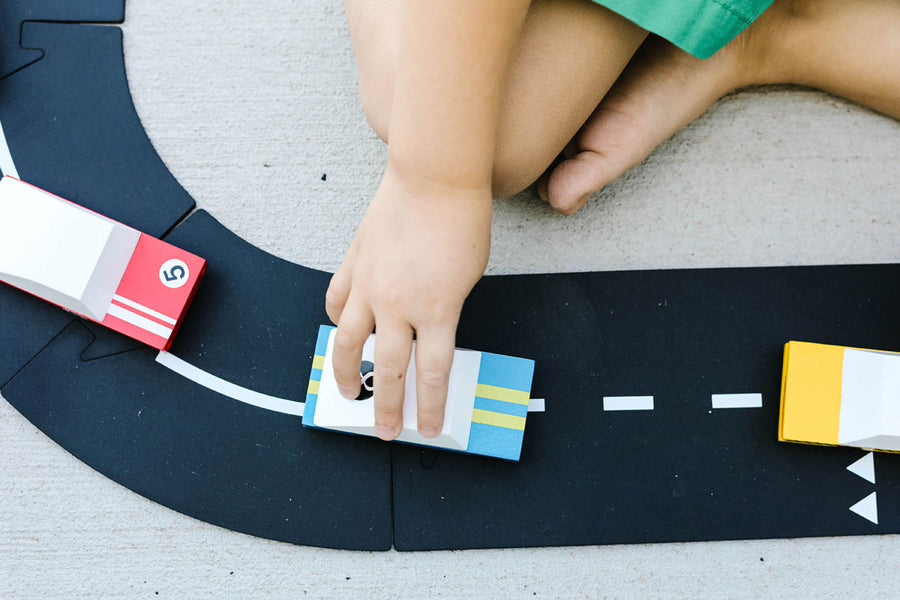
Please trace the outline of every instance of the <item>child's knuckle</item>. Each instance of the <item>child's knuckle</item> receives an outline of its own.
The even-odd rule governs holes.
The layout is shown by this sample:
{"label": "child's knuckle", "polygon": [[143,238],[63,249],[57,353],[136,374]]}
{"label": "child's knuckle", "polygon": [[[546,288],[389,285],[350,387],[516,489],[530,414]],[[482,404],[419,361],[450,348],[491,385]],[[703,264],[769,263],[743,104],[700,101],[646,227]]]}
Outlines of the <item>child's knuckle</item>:
{"label": "child's knuckle", "polygon": [[438,391],[446,388],[449,378],[449,373],[439,365],[435,364],[423,364],[417,370],[417,381],[425,390]]}

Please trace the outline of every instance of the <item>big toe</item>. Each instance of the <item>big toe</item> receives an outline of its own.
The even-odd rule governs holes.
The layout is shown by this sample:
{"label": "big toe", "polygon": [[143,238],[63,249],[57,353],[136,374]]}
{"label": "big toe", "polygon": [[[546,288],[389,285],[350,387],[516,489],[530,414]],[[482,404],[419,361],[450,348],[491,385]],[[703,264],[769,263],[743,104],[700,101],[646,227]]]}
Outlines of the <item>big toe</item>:
{"label": "big toe", "polygon": [[563,214],[570,215],[581,209],[593,194],[616,178],[618,169],[614,169],[609,157],[595,151],[585,150],[572,157],[559,163],[546,177],[542,195],[554,209]]}
{"label": "big toe", "polygon": [[652,125],[656,120],[652,114],[643,114],[638,110],[644,103],[630,102],[631,106],[620,108],[612,106],[616,100],[607,100],[602,103],[584,126],[574,141],[579,150],[555,166],[546,178],[546,187],[543,197],[557,210],[565,214],[572,214],[581,208],[591,195],[616,179],[647,156],[659,142],[660,135],[654,131]]}

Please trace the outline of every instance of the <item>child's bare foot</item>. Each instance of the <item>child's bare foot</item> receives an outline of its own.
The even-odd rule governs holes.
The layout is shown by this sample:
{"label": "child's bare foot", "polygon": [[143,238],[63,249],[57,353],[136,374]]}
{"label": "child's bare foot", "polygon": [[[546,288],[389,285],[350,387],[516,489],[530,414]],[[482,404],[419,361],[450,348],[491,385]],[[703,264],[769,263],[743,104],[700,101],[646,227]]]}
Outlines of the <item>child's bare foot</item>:
{"label": "child's bare foot", "polygon": [[538,194],[564,215],[574,213],[596,192],[649,155],[654,148],[696,117],[725,93],[746,85],[768,83],[800,83],[832,91],[896,117],[900,115],[900,5],[893,0],[778,0],[750,27],[710,59],[699,60],[660,38],[652,37],[646,41],[612,88],[557,162],[538,181]]}
{"label": "child's bare foot", "polygon": [[701,113],[718,98],[736,86],[732,78],[739,59],[729,46],[706,61],[697,59],[658,37],[650,37],[642,46],[598,107],[561,155],[560,160],[545,173],[538,182],[538,194],[562,214],[571,214],[582,208],[591,195],[613,181],[649,155],[653,149]]}

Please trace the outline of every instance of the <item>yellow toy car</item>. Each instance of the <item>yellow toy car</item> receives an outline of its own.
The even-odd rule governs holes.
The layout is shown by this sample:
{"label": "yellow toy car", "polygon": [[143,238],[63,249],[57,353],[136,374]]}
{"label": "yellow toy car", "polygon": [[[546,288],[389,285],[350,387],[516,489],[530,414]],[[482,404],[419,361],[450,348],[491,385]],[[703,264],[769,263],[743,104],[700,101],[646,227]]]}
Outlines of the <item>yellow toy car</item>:
{"label": "yellow toy car", "polygon": [[850,446],[879,451],[900,452],[900,353],[791,341],[785,347],[778,440],[814,444]]}

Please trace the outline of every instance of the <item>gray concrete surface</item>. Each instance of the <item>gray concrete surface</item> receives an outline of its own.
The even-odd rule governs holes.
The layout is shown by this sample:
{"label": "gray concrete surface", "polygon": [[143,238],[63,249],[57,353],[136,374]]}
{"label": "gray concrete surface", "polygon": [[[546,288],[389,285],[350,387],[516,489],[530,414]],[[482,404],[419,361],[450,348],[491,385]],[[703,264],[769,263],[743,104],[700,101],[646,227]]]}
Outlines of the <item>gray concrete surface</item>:
{"label": "gray concrete surface", "polygon": [[[900,590],[900,539],[895,536],[426,553],[355,553],[289,546],[216,528],[158,506],[100,476],[47,439],[5,402],[0,402],[0,598],[365,598],[486,597],[511,598],[888,598]],[[802,89],[764,88],[730,95],[595,199],[577,217],[558,217],[529,193],[497,203],[490,273],[647,268],[893,262],[900,260],[900,124],[838,98]],[[128,0],[124,30],[127,72],[135,103],[149,136],[169,168],[198,202],[238,234],[272,253],[314,267],[335,268],[380,177],[385,149],[366,126],[358,103],[352,52],[339,0],[194,3],[183,0]]]}

